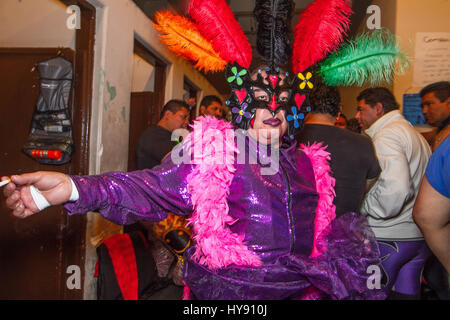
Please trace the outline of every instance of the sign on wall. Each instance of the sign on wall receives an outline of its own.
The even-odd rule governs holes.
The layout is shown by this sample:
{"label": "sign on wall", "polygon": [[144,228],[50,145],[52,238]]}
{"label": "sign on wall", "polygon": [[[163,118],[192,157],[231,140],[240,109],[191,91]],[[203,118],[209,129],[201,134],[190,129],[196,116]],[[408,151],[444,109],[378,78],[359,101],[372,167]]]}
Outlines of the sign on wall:
{"label": "sign on wall", "polygon": [[436,32],[426,33],[422,32],[416,34],[415,61],[413,79],[413,85],[416,87],[423,87],[431,83],[450,79],[450,33],[442,32]]}
{"label": "sign on wall", "polygon": [[418,92],[413,94],[403,94],[403,114],[406,119],[413,125],[421,125],[426,124],[425,118],[422,113],[421,102],[421,98]]}

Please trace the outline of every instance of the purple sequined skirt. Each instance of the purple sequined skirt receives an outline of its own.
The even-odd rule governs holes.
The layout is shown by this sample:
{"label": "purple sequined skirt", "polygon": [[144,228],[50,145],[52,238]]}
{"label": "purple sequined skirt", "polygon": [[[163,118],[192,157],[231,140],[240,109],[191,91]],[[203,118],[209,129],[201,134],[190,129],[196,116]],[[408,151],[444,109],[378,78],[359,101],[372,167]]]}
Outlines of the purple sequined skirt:
{"label": "purple sequined skirt", "polygon": [[231,266],[217,270],[214,272],[192,260],[193,247],[189,248],[185,255],[184,279],[190,290],[192,299],[209,300],[270,300],[293,299],[354,299],[377,300],[386,298],[378,283],[380,276],[376,273],[381,269],[380,256],[375,237],[364,217],[354,213],[348,213],[337,218],[332,222],[331,227],[324,231],[318,242],[319,248],[327,248],[323,254],[314,258],[286,253],[271,263],[266,263],[260,267],[251,267]]}

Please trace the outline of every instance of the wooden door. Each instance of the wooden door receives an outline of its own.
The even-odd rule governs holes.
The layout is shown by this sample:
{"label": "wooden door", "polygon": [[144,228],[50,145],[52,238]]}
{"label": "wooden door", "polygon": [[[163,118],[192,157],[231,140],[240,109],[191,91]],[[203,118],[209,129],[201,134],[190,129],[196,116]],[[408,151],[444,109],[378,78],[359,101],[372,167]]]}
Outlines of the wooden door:
{"label": "wooden door", "polygon": [[[77,4],[81,10],[81,28],[76,31],[76,50],[60,48],[0,48],[0,111],[0,176],[6,176],[39,170],[64,172],[68,174],[78,175],[89,174],[89,134],[91,111],[94,41],[95,37],[95,8],[84,0],[70,0],[70,4]],[[0,299],[83,299],[86,223],[85,215],[68,216],[62,206],[52,207],[38,214],[23,220],[11,217],[4,206],[4,198],[0,194],[0,282]],[[21,150],[29,134],[32,114],[39,94],[40,84],[38,71],[33,68],[36,63],[55,57],[59,54],[72,62],[74,78],[69,106],[72,111],[73,134],[75,147],[71,162],[60,166],[42,165],[25,155]]]}
{"label": "wooden door", "polygon": [[[5,208],[1,207],[0,214],[0,299],[58,299],[63,290],[66,267],[62,260],[65,254],[64,247],[65,238],[70,228],[68,220],[63,208],[59,206],[50,208],[41,213],[23,220],[11,217]],[[35,63],[55,57],[59,49],[14,49],[8,50],[2,49],[0,53],[0,69],[2,73],[0,80],[0,108],[1,112],[0,121],[0,176],[7,176],[41,170],[47,170],[63,172],[71,172],[72,163],[58,166],[54,165],[42,165],[25,155],[21,150],[28,137],[33,111],[39,94],[40,84],[38,71],[34,67]],[[71,49],[59,50],[67,60],[74,62],[74,53]],[[73,261],[74,265],[80,261]]]}
{"label": "wooden door", "polygon": [[153,92],[131,92],[130,115],[129,142],[128,167],[128,171],[132,171],[136,170],[136,150],[139,139],[142,134],[150,125],[154,124],[158,121],[159,117],[157,113],[157,108],[155,108],[154,96]]}

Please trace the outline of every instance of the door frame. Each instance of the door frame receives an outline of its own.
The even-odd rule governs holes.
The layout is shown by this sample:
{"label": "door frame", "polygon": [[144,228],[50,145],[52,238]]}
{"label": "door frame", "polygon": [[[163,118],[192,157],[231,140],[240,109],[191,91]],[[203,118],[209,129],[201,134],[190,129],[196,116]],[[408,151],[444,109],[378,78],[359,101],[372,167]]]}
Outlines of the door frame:
{"label": "door frame", "polygon": [[[89,175],[90,144],[90,139],[92,108],[94,68],[94,53],[96,26],[96,8],[85,0],[59,0],[68,5],[77,5],[80,9],[81,16],[80,24],[80,28],[76,30],[75,53],[73,97],[73,123],[80,123],[79,127],[73,131],[74,138],[80,141],[70,172],[71,175]],[[79,215],[69,216],[64,212],[69,229],[76,230],[77,237],[69,236],[70,244],[67,240],[64,244],[65,248],[69,246],[76,248],[71,261],[67,261],[69,258],[68,254],[64,255],[66,261],[62,261],[64,267],[73,264],[79,265],[81,272],[81,286],[80,290],[69,290],[66,284],[66,281],[62,281],[60,288],[60,295],[62,299],[67,299],[82,300],[84,296],[85,282],[86,242],[87,219],[86,215]],[[66,279],[68,274],[62,274],[60,279]]]}
{"label": "door frame", "polygon": [[166,77],[167,65],[164,61],[159,58],[154,54],[139,40],[135,36],[134,43],[134,53],[146,61],[150,64],[154,66],[155,70],[155,75],[154,94],[154,98],[156,110],[156,115],[157,119],[153,118],[151,119],[155,123],[159,121],[159,116],[164,104],[165,98]]}
{"label": "door frame", "polygon": [[[94,63],[94,48],[96,24],[96,8],[84,0],[59,0],[66,5],[78,5],[81,13],[81,28],[76,30],[75,52],[69,48],[52,48],[20,47],[0,48],[0,52],[18,55],[31,52],[46,55],[64,55],[73,57],[73,71],[74,75],[70,101],[72,112],[72,122],[80,124],[80,126],[73,126],[73,137],[78,143],[72,156],[72,160],[68,165],[66,174],[73,175],[89,175],[89,146],[92,106],[93,77]],[[69,216],[61,206],[60,214],[61,222],[65,227],[60,232],[58,243],[56,277],[58,292],[54,294],[61,299],[68,299],[79,300],[83,299],[84,293],[86,242],[86,226],[87,220],[86,215],[79,215]],[[67,278],[72,274],[67,274],[66,268],[70,265],[79,265],[81,286],[79,290],[72,290],[67,287]]]}

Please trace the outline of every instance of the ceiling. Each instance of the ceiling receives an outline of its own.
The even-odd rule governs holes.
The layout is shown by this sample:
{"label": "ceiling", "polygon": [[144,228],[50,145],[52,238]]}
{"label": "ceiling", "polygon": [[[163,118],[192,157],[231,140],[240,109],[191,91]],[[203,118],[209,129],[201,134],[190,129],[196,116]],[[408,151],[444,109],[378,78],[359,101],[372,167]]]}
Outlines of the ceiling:
{"label": "ceiling", "polygon": [[[257,25],[253,16],[254,0],[226,0],[227,4],[229,5],[242,28],[250,43],[255,53],[256,33]],[[190,0],[133,0],[140,9],[152,20],[155,12],[159,10],[169,9],[181,15],[187,15],[187,6]],[[352,2],[352,8],[354,12],[351,18],[351,26],[348,35],[349,39],[353,37],[357,31],[366,14],[366,8],[371,4],[372,0],[358,0]],[[204,73],[204,75],[222,95],[228,95],[230,90],[224,78],[224,72],[219,72],[215,73]],[[314,0],[293,0],[294,8],[294,13],[291,20],[292,30],[298,20],[299,14]]]}

